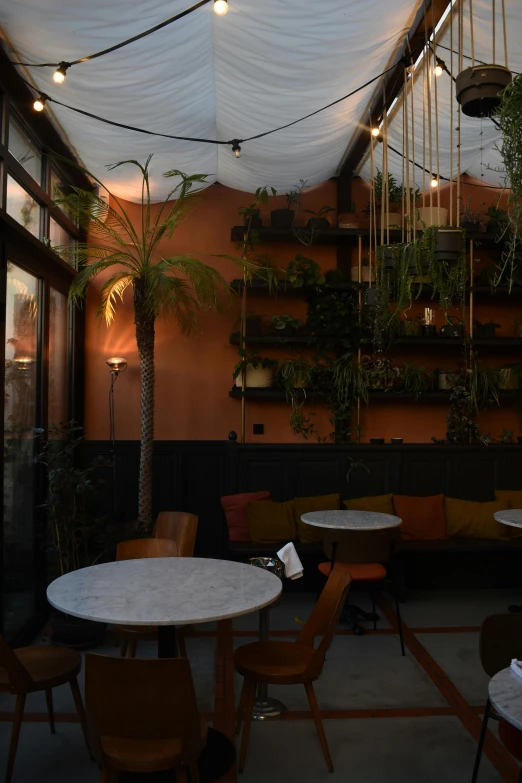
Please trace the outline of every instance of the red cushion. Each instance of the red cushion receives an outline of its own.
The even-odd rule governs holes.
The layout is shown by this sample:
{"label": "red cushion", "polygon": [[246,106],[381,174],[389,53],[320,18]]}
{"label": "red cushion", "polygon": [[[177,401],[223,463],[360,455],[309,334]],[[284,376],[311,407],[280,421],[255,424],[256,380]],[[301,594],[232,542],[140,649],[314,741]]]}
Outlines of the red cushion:
{"label": "red cushion", "polygon": [[404,495],[393,495],[393,501],[396,515],[402,519],[402,524],[400,528],[402,540],[438,540],[447,538],[444,499],[443,494],[433,496],[419,497]]}
{"label": "red cushion", "polygon": [[260,501],[271,501],[270,491],[262,491],[254,493],[244,493],[221,497],[221,504],[224,511],[229,532],[229,538],[231,542],[250,541],[249,517],[247,509],[249,503]]}
{"label": "red cushion", "polygon": [[[387,572],[384,566],[378,563],[358,564],[350,564],[335,562],[335,569],[343,569],[349,571],[353,581],[381,581],[386,577]],[[323,562],[317,567],[325,576],[329,576],[331,571],[331,562]]]}

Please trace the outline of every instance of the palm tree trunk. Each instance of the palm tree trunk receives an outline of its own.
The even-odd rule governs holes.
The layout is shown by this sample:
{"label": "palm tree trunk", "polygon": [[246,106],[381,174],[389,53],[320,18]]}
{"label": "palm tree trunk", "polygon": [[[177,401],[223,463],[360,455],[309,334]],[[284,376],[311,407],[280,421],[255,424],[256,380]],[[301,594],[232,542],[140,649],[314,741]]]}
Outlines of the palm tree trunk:
{"label": "palm tree trunk", "polygon": [[141,378],[141,439],[138,492],[138,524],[140,532],[150,532],[152,528],[152,482],[155,394],[155,369],[154,354],[155,332],[155,316],[146,311],[143,305],[143,291],[135,285],[134,294],[135,320],[137,345],[140,358]]}

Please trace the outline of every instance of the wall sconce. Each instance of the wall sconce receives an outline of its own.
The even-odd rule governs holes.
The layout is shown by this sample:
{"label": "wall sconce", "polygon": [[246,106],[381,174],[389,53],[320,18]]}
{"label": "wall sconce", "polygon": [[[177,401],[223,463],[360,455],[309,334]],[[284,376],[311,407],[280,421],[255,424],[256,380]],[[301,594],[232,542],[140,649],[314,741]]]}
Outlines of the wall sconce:
{"label": "wall sconce", "polygon": [[109,392],[109,415],[110,431],[111,449],[113,473],[113,505],[115,518],[117,514],[117,496],[116,473],[115,435],[114,389],[114,386],[119,374],[127,369],[127,361],[121,357],[111,357],[106,360],[106,364],[110,369],[110,374],[111,378]]}

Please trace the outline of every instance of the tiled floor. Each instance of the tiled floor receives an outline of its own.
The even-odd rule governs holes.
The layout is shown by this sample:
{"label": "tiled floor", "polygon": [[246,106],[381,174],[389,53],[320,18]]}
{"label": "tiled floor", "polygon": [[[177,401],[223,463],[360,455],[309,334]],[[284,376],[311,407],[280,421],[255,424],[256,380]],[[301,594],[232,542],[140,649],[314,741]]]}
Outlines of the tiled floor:
{"label": "tiled floor", "polygon": [[[424,592],[412,595],[402,608],[408,654],[402,658],[398,638],[393,632],[394,613],[391,602],[381,598],[379,631],[356,637],[340,625],[327,657],[325,668],[315,687],[335,768],[333,776],[327,773],[303,688],[290,686],[271,688],[270,694],[282,700],[290,710],[284,721],[253,725],[245,773],[239,777],[247,783],[275,783],[350,780],[356,783],[465,783],[470,780],[483,705],[487,695],[487,679],[481,668],[478,653],[478,627],[484,617],[522,600],[514,591]],[[28,698],[13,783],[96,783],[100,777],[97,767],[89,761],[78,724],[73,721],[74,706],[66,687],[55,690],[57,733],[52,737],[45,721],[45,700],[38,694]],[[218,728],[230,732],[240,683],[231,666],[232,648],[256,639],[257,617],[253,614],[219,626],[198,627],[187,643],[200,708]],[[314,595],[285,596],[272,611],[271,628],[278,638],[295,638],[313,605]],[[518,766],[497,740],[494,722],[480,769],[479,783],[516,783]],[[13,698],[0,693],[0,781],[9,739]],[[115,638],[110,635],[96,653],[118,654]],[[155,644],[147,641],[139,646],[139,655],[155,656]],[[238,781],[234,768],[222,779],[227,783]],[[367,607],[362,594],[355,602]]]}

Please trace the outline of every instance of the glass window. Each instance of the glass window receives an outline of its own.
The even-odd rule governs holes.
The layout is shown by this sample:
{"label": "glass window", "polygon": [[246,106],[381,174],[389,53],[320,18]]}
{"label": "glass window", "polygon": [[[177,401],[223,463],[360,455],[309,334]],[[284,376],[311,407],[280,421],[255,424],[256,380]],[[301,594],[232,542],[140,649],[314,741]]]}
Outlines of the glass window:
{"label": "glass window", "polygon": [[42,159],[41,154],[37,147],[32,143],[18,123],[10,118],[9,127],[8,148],[11,153],[16,159],[37,182],[41,185],[42,165]]}
{"label": "glass window", "polygon": [[77,264],[77,253],[76,255],[77,242],[52,216],[50,219],[50,232],[49,243],[52,248],[61,247],[59,255],[69,264],[75,268]]}
{"label": "glass window", "polygon": [[48,419],[49,427],[67,422],[67,380],[68,358],[68,316],[67,297],[51,287],[50,291],[49,328],[49,376],[48,399]]}
{"label": "glass window", "polygon": [[4,438],[4,517],[3,530],[4,542],[3,565],[3,632],[10,640],[34,617],[35,588],[35,558],[34,511],[35,503],[34,428],[36,424],[36,410],[38,367],[37,362],[38,314],[38,279],[8,261],[7,276],[5,337]]}
{"label": "glass window", "polygon": [[[51,169],[51,191],[50,195],[54,202],[56,202],[64,196],[69,194],[71,191],[70,185],[67,183],[56,169]],[[61,210],[77,225],[77,221],[73,217],[70,209],[69,209],[64,205],[58,205]]]}
{"label": "glass window", "polygon": [[41,208],[37,201],[12,177],[8,174],[7,181],[7,189],[6,212],[35,236],[40,238],[40,216]]}

